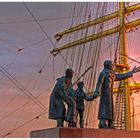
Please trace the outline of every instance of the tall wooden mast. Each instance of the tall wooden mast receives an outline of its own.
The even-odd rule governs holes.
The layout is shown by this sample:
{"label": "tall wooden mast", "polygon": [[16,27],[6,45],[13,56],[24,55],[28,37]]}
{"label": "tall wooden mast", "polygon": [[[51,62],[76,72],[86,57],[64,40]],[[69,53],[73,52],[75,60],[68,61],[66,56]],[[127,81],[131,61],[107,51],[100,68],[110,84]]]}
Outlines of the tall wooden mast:
{"label": "tall wooden mast", "polygon": [[[124,2],[120,2],[119,5],[119,13],[120,23],[120,27],[121,29],[119,33],[120,39],[119,56],[119,63],[122,67],[121,69],[121,73],[127,72],[129,70],[128,63],[128,57],[125,56],[127,56],[126,41],[126,33],[125,16],[125,4]],[[120,82],[120,87],[123,87],[121,91],[122,93],[120,94],[124,94],[125,99],[124,101],[125,107],[124,111],[125,119],[125,126],[127,130],[131,129],[131,124],[130,107],[130,100],[129,102],[130,98],[130,93],[128,85],[128,79],[124,80]]]}

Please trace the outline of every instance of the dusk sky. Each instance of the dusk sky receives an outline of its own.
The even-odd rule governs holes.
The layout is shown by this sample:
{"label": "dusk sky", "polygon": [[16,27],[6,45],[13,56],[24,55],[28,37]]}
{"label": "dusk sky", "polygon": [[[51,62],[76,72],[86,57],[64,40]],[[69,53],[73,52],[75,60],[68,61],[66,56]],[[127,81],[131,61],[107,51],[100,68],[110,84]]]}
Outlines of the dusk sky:
{"label": "dusk sky", "polygon": [[[64,61],[60,55],[56,56],[53,60],[53,55],[49,53],[54,47],[50,41],[46,36],[39,26],[34,20],[32,14],[27,10],[29,9],[37,20],[38,20],[41,26],[53,42],[56,43],[54,36],[57,33],[71,27],[71,25],[75,25],[84,21],[80,20],[85,16],[84,11],[78,12],[82,15],[75,17],[74,14],[74,9],[87,5],[87,3],[63,2],[55,2],[51,3],[45,2],[42,3],[38,2],[33,3],[28,3],[14,2],[2,3],[1,1],[0,6],[0,70],[1,72],[1,66],[7,70],[11,75],[31,93],[35,96],[41,95],[37,98],[48,110],[49,98],[53,86],[55,83],[57,78],[63,75],[64,71]],[[44,129],[52,127],[55,127],[55,122],[48,119],[48,114],[42,115],[39,119],[35,120],[28,124],[16,130],[13,130],[25,123],[33,119],[44,112],[41,108],[32,101],[30,102],[30,98],[14,84],[5,76],[0,72],[0,138],[12,130],[12,133],[5,137],[29,137],[30,130],[35,130]],[[136,59],[140,62],[140,41],[139,37],[140,33],[140,27],[136,31],[134,28],[133,32],[127,34],[127,42],[128,54],[130,58]],[[139,114],[135,118],[135,129],[140,130],[140,96],[139,92],[133,95],[135,100],[134,106],[138,106],[135,109],[135,114]],[[134,13],[132,18],[132,16],[126,20],[140,19],[140,11]],[[89,3],[90,10],[95,12],[97,3]],[[67,42],[68,44],[68,38],[64,38],[63,40],[57,43],[56,48]],[[140,73],[134,75],[134,80],[139,83],[140,80]],[[129,60],[129,62],[131,69],[136,65],[138,67],[138,63]],[[107,54],[108,53],[104,53],[105,59]],[[111,12],[111,2],[109,7]],[[96,16],[93,14],[92,19]],[[43,72],[39,73],[40,69]],[[21,52],[17,50],[22,49]],[[131,78],[130,80],[132,83],[133,81]],[[113,6],[116,7],[115,3]],[[101,63],[101,69],[102,67],[102,62]]]}

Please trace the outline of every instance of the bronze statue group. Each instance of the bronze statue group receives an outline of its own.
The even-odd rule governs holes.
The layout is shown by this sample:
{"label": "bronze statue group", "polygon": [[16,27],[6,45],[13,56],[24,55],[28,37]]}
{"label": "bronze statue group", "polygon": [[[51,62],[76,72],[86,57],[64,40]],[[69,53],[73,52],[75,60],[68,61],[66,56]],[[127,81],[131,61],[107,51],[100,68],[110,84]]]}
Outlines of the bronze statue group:
{"label": "bronze statue group", "polygon": [[[63,127],[65,121],[69,122],[68,123],[68,127],[76,127],[77,117],[79,114],[80,120],[79,122],[80,128],[84,128],[84,121],[83,119],[85,106],[84,108],[84,100],[89,101],[93,101],[96,97],[100,95],[100,101],[98,114],[99,124],[99,128],[110,129],[114,129],[113,121],[114,117],[113,102],[113,85],[114,81],[118,81],[123,80],[129,78],[133,76],[133,73],[139,72],[140,71],[140,67],[134,67],[133,70],[123,74],[115,74],[114,69],[114,65],[112,61],[110,60],[105,60],[104,63],[104,68],[100,73],[97,83],[95,91],[92,91],[92,93],[89,97],[84,91],[83,88],[84,84],[82,80],[77,83],[77,90],[74,90],[72,84],[73,70],[69,68],[67,70],[66,68],[65,76],[58,78],[50,97],[49,112],[49,119],[53,119],[57,121],[57,127]],[[67,111],[66,109],[65,102],[67,106]]]}

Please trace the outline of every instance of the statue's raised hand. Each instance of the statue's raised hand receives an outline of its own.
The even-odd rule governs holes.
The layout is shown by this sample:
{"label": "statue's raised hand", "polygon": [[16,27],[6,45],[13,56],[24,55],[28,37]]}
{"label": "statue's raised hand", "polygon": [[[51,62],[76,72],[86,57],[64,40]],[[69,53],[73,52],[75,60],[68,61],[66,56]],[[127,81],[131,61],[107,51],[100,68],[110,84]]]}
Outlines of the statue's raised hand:
{"label": "statue's raised hand", "polygon": [[135,66],[133,69],[133,73],[135,73],[140,72],[140,66],[138,67]]}

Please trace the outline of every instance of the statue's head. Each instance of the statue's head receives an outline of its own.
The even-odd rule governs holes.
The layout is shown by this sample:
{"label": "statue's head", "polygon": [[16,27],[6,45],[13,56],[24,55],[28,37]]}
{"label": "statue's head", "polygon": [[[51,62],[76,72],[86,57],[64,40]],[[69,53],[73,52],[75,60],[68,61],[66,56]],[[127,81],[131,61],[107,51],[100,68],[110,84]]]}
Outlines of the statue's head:
{"label": "statue's head", "polygon": [[83,81],[79,81],[77,84],[78,88],[83,88],[84,84]]}
{"label": "statue's head", "polygon": [[65,76],[69,78],[72,78],[73,77],[73,73],[74,73],[72,69],[71,68],[67,68],[65,72]]}
{"label": "statue's head", "polygon": [[110,60],[105,60],[104,63],[104,68],[106,69],[113,70],[114,69],[114,65],[112,61]]}

